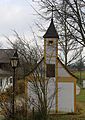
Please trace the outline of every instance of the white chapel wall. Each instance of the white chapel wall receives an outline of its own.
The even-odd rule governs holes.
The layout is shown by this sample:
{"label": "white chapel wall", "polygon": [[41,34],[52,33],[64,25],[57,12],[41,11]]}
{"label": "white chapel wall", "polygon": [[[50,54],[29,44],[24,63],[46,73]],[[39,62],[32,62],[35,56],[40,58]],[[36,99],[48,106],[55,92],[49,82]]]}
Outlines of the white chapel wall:
{"label": "white chapel wall", "polygon": [[74,83],[70,82],[59,82],[58,85],[58,111],[67,112],[74,112]]}
{"label": "white chapel wall", "polygon": [[[48,110],[53,111],[55,112],[56,108],[56,83],[55,78],[51,78],[47,81],[49,82],[46,82],[47,92],[47,104]],[[36,105],[37,107],[39,103],[38,100],[37,95],[35,93],[33,89],[33,84],[30,82],[28,82],[28,88],[27,86],[28,90],[27,92],[28,94],[28,108],[32,110],[33,107],[37,108],[34,106]]]}
{"label": "white chapel wall", "polygon": [[50,58],[46,58],[46,63],[49,64],[55,64],[56,62],[56,58],[54,57],[48,57]]}
{"label": "white chapel wall", "polygon": [[58,76],[61,77],[70,77],[71,76],[62,65],[58,62]]}
{"label": "white chapel wall", "polygon": [[48,82],[47,93],[47,97],[48,103],[47,101],[48,105],[48,108],[50,108],[50,110],[55,112],[56,108],[56,82],[55,78],[50,78]]}
{"label": "white chapel wall", "polygon": [[[48,39],[46,39],[46,60],[48,57],[49,61],[52,57],[56,58],[56,39],[50,38]],[[49,45],[49,41],[52,40],[53,42],[53,44],[51,45]]]}
{"label": "white chapel wall", "polygon": [[28,109],[31,110],[33,109],[33,107],[38,105],[38,101],[36,93],[35,95],[33,84],[30,82],[28,82],[27,87],[28,92],[27,90],[28,98]]}
{"label": "white chapel wall", "polygon": [[10,84],[10,79],[12,79],[12,76],[8,77],[0,77],[0,78],[2,81],[2,86],[0,86],[0,91],[3,91],[1,92],[6,91],[6,89],[10,87],[11,85],[12,87],[12,81]]}

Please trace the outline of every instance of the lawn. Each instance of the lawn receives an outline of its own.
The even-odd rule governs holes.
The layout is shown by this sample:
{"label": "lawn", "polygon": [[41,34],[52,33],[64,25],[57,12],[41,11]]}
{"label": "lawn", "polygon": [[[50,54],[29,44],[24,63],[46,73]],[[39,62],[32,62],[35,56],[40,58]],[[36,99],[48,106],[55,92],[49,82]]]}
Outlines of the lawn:
{"label": "lawn", "polygon": [[4,118],[1,114],[0,116],[0,120],[4,120]]}
{"label": "lawn", "polygon": [[77,102],[79,102],[84,103],[85,101],[85,89],[82,88],[79,95],[77,95]]}
{"label": "lawn", "polygon": [[81,116],[83,115],[58,115],[51,117],[51,119],[49,120],[85,120],[85,115]]}
{"label": "lawn", "polygon": [[[80,72],[78,71],[76,71],[72,73],[77,77],[80,78]],[[85,80],[85,71],[82,71],[81,74],[81,79]]]}

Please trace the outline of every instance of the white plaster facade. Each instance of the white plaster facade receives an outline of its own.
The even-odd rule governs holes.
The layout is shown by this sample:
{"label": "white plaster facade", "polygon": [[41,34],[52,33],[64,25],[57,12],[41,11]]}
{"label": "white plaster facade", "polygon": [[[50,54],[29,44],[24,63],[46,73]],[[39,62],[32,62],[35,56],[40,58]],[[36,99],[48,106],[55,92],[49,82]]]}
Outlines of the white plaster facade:
{"label": "white plaster facade", "polygon": [[1,92],[6,91],[6,89],[10,87],[11,85],[12,87],[13,82],[12,84],[13,79],[12,81],[12,76],[8,77],[0,77],[0,90]]}
{"label": "white plaster facade", "polygon": [[74,112],[74,83],[70,82],[65,82],[67,83],[63,82],[59,82],[58,85],[58,111],[62,112],[60,111],[65,112]]}
{"label": "white plaster facade", "polygon": [[[74,80],[75,79],[71,78],[71,76],[65,68],[64,69],[62,65],[59,61],[58,59],[58,69],[59,67],[58,71],[58,90],[56,87],[56,81],[55,77],[53,77],[49,79],[48,78],[47,92],[48,110],[50,107],[50,111],[51,110],[54,112],[56,112],[56,109],[58,105],[58,112],[74,112],[75,110],[75,93],[76,95],[75,91]],[[32,87],[33,87],[31,82],[28,82],[28,96],[31,102],[32,101],[34,103],[38,104],[37,96],[36,95],[33,91]],[[32,103],[29,105],[32,110],[33,105]],[[60,72],[62,68],[62,73],[63,74],[59,73],[59,70]],[[56,100],[58,99],[58,104]],[[43,60],[42,63],[44,63]],[[69,81],[70,80],[72,81]]]}

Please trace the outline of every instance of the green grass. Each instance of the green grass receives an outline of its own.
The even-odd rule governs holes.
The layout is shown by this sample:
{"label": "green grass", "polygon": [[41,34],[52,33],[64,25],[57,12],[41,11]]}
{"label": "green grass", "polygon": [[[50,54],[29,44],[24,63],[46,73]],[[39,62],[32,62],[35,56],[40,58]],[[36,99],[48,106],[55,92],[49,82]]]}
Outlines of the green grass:
{"label": "green grass", "polygon": [[[72,73],[77,77],[80,78],[80,72],[78,71]],[[81,74],[81,78],[84,79],[85,79],[85,71],[82,71]]]}
{"label": "green grass", "polygon": [[82,115],[56,115],[52,117],[50,117],[52,118],[48,120],[85,120],[85,115],[81,116]]}
{"label": "green grass", "polygon": [[0,116],[0,120],[4,120],[4,118],[1,114]]}
{"label": "green grass", "polygon": [[81,89],[79,96],[78,94],[77,97],[77,102],[85,102],[85,89]]}

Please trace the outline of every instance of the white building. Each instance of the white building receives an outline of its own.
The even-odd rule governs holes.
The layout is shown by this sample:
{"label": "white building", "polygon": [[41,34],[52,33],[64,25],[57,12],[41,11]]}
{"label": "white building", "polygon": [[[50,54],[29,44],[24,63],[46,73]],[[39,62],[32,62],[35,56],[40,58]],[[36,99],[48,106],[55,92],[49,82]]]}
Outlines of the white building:
{"label": "white building", "polygon": [[[39,69],[42,73],[44,68],[45,72],[44,76],[46,80],[48,80],[47,94],[48,104],[49,102],[51,106],[51,110],[55,112],[76,112],[76,82],[77,78],[70,72],[69,71],[60,60],[58,57],[58,41],[59,37],[54,25],[53,20],[52,18],[51,21],[50,25],[48,29],[43,37],[44,37],[44,56],[43,58],[34,69],[30,74],[28,74],[26,83],[27,83],[26,89],[29,99],[34,100],[34,102],[38,102],[37,97],[35,94],[36,93],[33,93],[31,84],[30,80],[31,82],[33,79],[33,72],[35,76],[37,70]],[[54,98],[51,98],[53,99],[49,101],[49,99],[52,97],[50,96],[54,96]],[[37,82],[37,77],[36,80]]]}
{"label": "white building", "polygon": [[0,49],[0,92],[2,92],[6,90],[6,88],[10,87],[12,84],[12,76],[10,63],[10,59],[14,52],[14,49]]}
{"label": "white building", "polygon": [[6,89],[10,87],[11,85],[12,87],[13,81],[12,77],[9,72],[5,71],[4,71],[0,69],[0,92],[2,92],[6,91]]}

